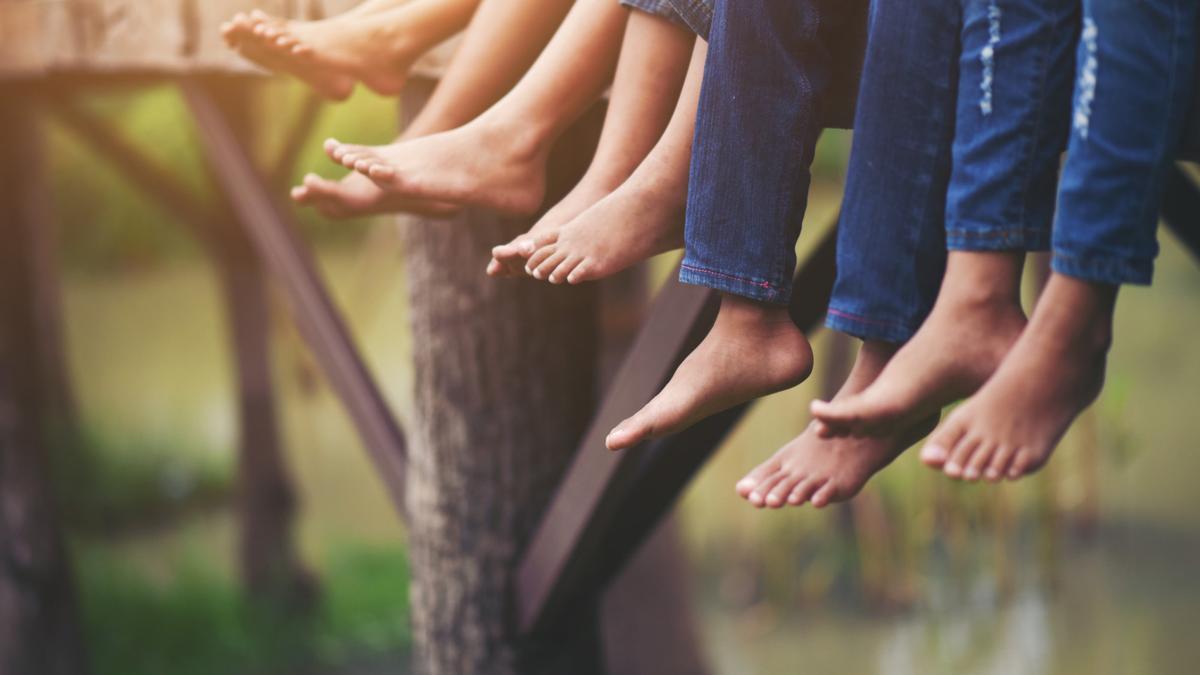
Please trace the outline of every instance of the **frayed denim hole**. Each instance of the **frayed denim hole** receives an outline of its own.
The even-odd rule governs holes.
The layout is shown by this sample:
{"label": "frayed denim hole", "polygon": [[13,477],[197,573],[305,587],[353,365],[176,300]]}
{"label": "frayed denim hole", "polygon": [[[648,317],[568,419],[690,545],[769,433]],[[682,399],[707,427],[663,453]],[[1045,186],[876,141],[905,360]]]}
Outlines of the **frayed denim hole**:
{"label": "frayed denim hole", "polygon": [[993,112],[993,87],[995,63],[995,51],[1001,39],[1001,21],[1002,13],[997,0],[990,0],[987,10],[989,39],[979,55],[982,66],[982,77],[980,86],[982,93],[980,104],[981,115],[988,116]]}
{"label": "frayed denim hole", "polygon": [[1077,87],[1077,99],[1073,119],[1073,127],[1082,139],[1086,140],[1088,137],[1092,107],[1094,101],[1098,74],[1097,42],[1098,34],[1098,28],[1092,17],[1085,17],[1081,38],[1085,56],[1084,62],[1080,72]]}

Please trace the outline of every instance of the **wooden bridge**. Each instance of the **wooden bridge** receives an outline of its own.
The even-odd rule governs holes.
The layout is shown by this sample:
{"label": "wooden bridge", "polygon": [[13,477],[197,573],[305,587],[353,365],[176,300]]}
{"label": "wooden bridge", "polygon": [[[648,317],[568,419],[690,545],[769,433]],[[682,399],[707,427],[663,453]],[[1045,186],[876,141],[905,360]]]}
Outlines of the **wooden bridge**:
{"label": "wooden bridge", "polygon": [[[280,156],[263,163],[247,150],[255,131],[249,106],[258,74],[222,46],[214,28],[233,12],[255,6],[287,16],[337,11],[354,2],[304,3],[289,1],[0,0],[0,238],[0,408],[16,414],[0,416],[0,556],[23,567],[35,590],[6,588],[0,578],[0,612],[27,620],[13,629],[30,644],[78,629],[68,617],[54,615],[70,585],[60,535],[53,520],[37,422],[48,410],[69,408],[55,398],[54,373],[63,369],[55,322],[56,289],[44,234],[49,227],[45,185],[38,171],[37,121],[47,113],[91,146],[193,232],[217,268],[229,313],[239,383],[241,481],[261,489],[239,497],[243,566],[249,587],[272,588],[272,570],[297,568],[286,529],[293,516],[293,498],[278,444],[266,325],[268,284],[278,286],[321,371],[349,414],[398,512],[405,513],[406,438],[353,340],[286,208],[278,203],[301,146],[310,135],[321,105],[312,99],[299,114]],[[575,448],[561,448],[570,463],[514,570],[512,622],[527,638],[554,632],[561,619],[592,606],[748,407],[723,412],[678,435],[617,455],[604,449],[604,433],[658,392],[679,362],[705,334],[715,314],[716,294],[670,279],[659,292],[629,352]],[[201,197],[78,102],[92,91],[163,84],[179,86],[204,145],[206,164],[219,198]],[[834,275],[834,231],[831,227],[798,272],[792,317],[806,331],[819,328]],[[1173,171],[1163,217],[1189,249],[1200,257],[1200,194],[1184,168]],[[4,652],[6,637],[0,629],[0,668],[36,657]],[[419,77],[435,79],[445,59],[443,54],[417,68]],[[68,654],[43,672],[81,672]]]}

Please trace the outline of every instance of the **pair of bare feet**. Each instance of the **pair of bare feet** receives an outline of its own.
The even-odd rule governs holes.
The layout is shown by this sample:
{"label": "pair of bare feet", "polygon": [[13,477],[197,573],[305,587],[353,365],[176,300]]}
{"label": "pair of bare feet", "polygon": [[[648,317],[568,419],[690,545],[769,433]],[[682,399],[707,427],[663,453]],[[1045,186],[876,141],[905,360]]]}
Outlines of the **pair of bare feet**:
{"label": "pair of bare feet", "polygon": [[260,10],[238,14],[222,25],[222,34],[227,44],[245,58],[272,71],[289,74],[304,81],[323,97],[341,101],[349,97],[359,82],[378,93],[390,96],[398,94],[406,82],[409,69],[424,51],[424,40],[415,40],[403,18],[400,3],[376,3],[373,11],[370,5],[326,19],[311,21],[291,20],[271,16]]}
{"label": "pair of bare feet", "polygon": [[819,438],[887,437],[914,428],[949,404],[971,396],[945,419],[922,449],[921,460],[956,480],[1017,480],[1043,466],[1074,418],[1096,399],[1103,383],[1106,355],[1110,339],[1115,289],[1055,274],[1048,283],[1027,326],[1019,301],[1020,262],[1015,254],[952,252],[942,292],[929,318],[913,338],[891,360],[872,385],[854,395],[811,404]]}
{"label": "pair of bare feet", "polygon": [[[934,428],[944,405],[971,396],[937,428],[921,453],[922,461],[956,479],[996,481],[1019,478],[1043,466],[1073,419],[1097,397],[1102,383],[1116,291],[1055,274],[1049,282],[1028,325],[1020,304],[1019,285],[1023,255],[953,253],[936,309],[902,350],[878,341],[865,343],[844,386],[830,402],[814,401],[810,428],[737,483],[737,493],[757,507],[777,508],[811,503],[818,508],[854,497],[870,478]],[[811,369],[812,357],[807,341],[783,311],[726,296],[715,327],[658,396],[634,416],[617,426],[607,439],[610,449],[618,450],[680,430],[719,410],[800,383]]]}

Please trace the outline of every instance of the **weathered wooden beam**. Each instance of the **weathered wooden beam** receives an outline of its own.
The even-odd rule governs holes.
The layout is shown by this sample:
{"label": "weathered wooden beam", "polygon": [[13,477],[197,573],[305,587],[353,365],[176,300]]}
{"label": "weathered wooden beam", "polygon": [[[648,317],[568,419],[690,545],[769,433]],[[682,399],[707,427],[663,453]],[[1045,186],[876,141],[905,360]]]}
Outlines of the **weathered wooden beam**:
{"label": "weathered wooden beam", "polygon": [[94,114],[84,109],[72,97],[56,96],[46,99],[48,108],[63,125],[94,149],[96,153],[116,165],[136,187],[140,188],[170,214],[186,224],[210,252],[217,252],[220,248],[210,225],[223,217],[219,210],[198,197],[169,170],[147,157],[117,129]]}
{"label": "weathered wooden beam", "polygon": [[377,385],[368,370],[318,273],[310,252],[298,236],[292,223],[272,197],[264,178],[259,173],[204,84],[195,80],[183,80],[181,85],[203,141],[202,147],[220,185],[258,254],[282,289],[294,318],[323,372],[346,408],[397,510],[403,514],[405,442],[402,432]]}
{"label": "weathered wooden beam", "polygon": [[1183,167],[1175,165],[1168,174],[1167,185],[1162,208],[1162,216],[1167,225],[1198,261],[1200,261],[1200,190]]}
{"label": "weathered wooden beam", "polygon": [[[676,367],[706,334],[716,313],[717,293],[702,288],[683,285],[671,279],[659,293],[644,326],[577,451],[576,458],[548,510],[518,569],[516,608],[520,630],[538,634],[574,604],[592,602],[591,595],[615,574],[681,493],[687,483],[745,411],[746,404],[711,417],[679,434],[615,454],[607,450],[603,440],[610,429],[645,403],[665,384]],[[825,312],[834,277],[835,230],[830,228],[820,245],[800,269],[795,286],[805,291],[794,296],[790,312],[799,327],[812,330]]]}
{"label": "weathered wooden beam", "polygon": [[38,191],[30,183],[38,179],[27,167],[29,156],[42,152],[32,131],[36,116],[21,101],[0,96],[0,225],[0,355],[0,674],[74,675],[86,672],[87,661],[68,556],[56,515],[49,473],[49,451],[42,432],[44,376],[39,369],[34,265],[28,254],[34,219],[30,217],[28,197]]}

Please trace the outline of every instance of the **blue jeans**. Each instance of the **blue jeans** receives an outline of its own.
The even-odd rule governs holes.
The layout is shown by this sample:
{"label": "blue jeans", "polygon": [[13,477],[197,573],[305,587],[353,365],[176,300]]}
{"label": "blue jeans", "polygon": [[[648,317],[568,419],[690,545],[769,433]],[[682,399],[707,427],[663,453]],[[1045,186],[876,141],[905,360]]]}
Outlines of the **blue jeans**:
{"label": "blue jeans", "polygon": [[692,154],[685,230],[686,247],[679,280],[771,303],[788,302],[795,265],[794,248],[806,208],[810,166],[819,132],[824,125],[848,125],[854,105],[855,82],[861,57],[863,3],[857,0],[719,0],[715,5]]}
{"label": "blue jeans", "polygon": [[644,12],[664,18],[687,27],[703,39],[708,39],[713,13],[713,4],[716,0],[620,0],[620,4],[638,9]]}
{"label": "blue jeans", "polygon": [[1167,172],[1178,148],[1193,96],[1197,49],[1197,2],[1193,0],[1083,0],[1084,27],[1078,50],[1078,70],[1071,135],[1058,198],[1058,215],[1054,226],[1052,267],[1056,272],[1089,281],[1110,284],[1149,284],[1158,250],[1156,236],[1159,208]]}
{"label": "blue jeans", "polygon": [[839,233],[838,276],[827,319],[828,326],[864,339],[904,342],[916,331],[935,302],[944,269],[945,250],[1039,250],[1049,246],[1060,155],[1067,142],[1075,38],[1079,21],[1078,0],[960,0],[956,2],[877,0],[872,5],[870,39]]}

